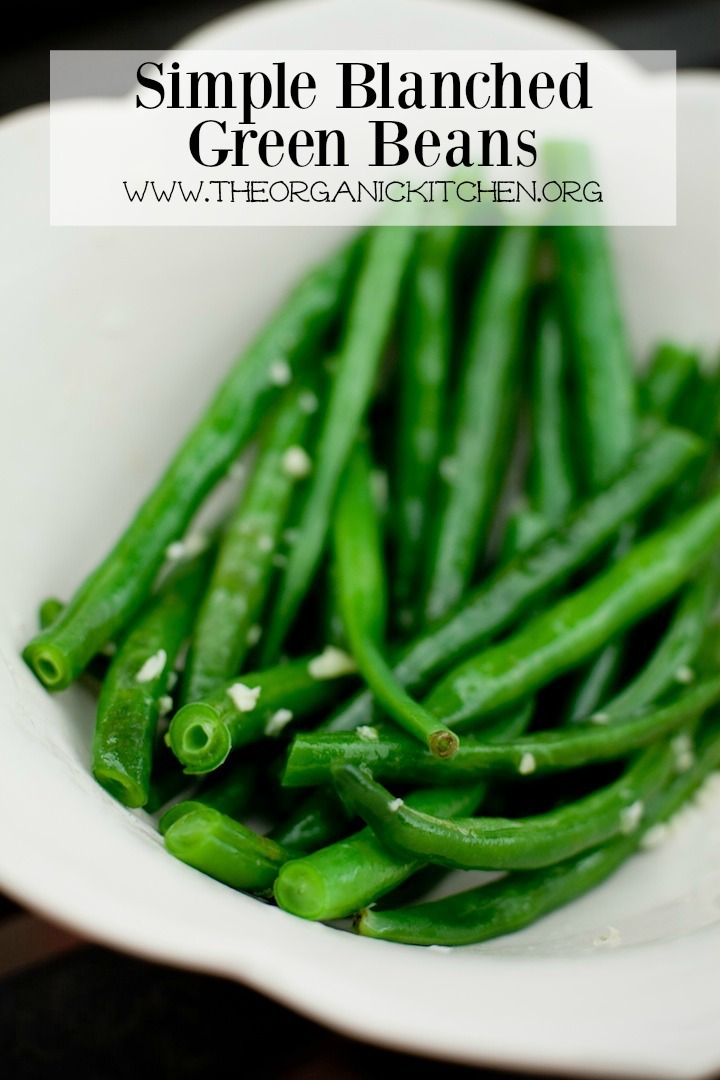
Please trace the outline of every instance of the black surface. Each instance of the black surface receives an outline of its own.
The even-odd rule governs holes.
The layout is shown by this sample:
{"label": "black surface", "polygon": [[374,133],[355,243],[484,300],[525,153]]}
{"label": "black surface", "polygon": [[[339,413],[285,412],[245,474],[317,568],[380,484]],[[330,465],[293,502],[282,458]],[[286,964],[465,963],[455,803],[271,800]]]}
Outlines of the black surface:
{"label": "black surface", "polygon": [[[251,991],[225,980],[169,969],[92,946],[0,982],[0,1067],[9,1080],[54,1077],[63,1072],[77,1080],[142,1080],[146,1076],[192,1080],[230,1075],[287,1080],[359,1080],[410,1075],[418,1080],[458,1080],[470,1076],[488,1080],[500,1074],[411,1058],[362,1045],[331,1033]],[[48,99],[48,51],[52,48],[122,48],[163,49],[214,17],[244,5],[222,0],[145,4],[126,0],[122,5],[109,2],[92,8],[72,2],[39,11],[33,4],[13,9],[14,30],[0,49],[0,113]],[[528,5],[571,18],[625,48],[676,48],[680,67],[720,66],[720,2],[699,0],[666,4],[645,0],[579,3],[575,0],[548,0]],[[0,919],[17,910],[0,897]]]}
{"label": "black surface", "polygon": [[419,1059],[366,1046],[331,1033],[240,986],[216,978],[165,968],[96,948],[91,948],[0,983],[0,1063],[7,1080],[38,1080],[63,1074],[75,1080],[192,1080],[238,1076],[255,1080],[375,1080],[382,1077],[419,1080],[469,1080],[470,1076],[491,1080],[500,1074]]}

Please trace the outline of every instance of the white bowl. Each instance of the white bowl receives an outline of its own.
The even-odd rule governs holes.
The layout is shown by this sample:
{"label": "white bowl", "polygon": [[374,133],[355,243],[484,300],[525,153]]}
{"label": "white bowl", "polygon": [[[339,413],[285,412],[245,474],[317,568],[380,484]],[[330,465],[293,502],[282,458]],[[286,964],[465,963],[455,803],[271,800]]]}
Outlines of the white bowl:
{"label": "white bowl", "polygon": [[[150,818],[117,805],[91,778],[88,765],[93,706],[80,687],[51,698],[18,658],[34,628],[37,603],[48,594],[68,595],[116,537],[229,363],[301,268],[336,240],[333,230],[51,229],[47,226],[47,111],[35,108],[0,123],[0,238],[2,286],[0,428],[3,468],[0,645],[0,887],[29,907],[93,940],[154,959],[235,978],[338,1030],[385,1045],[459,1061],[580,1073],[692,1078],[720,1068],[720,801],[716,785],[662,850],[638,855],[600,889],[522,932],[481,946],[443,953],[368,940],[302,920],[222,886],[167,856]],[[663,335],[706,346],[720,343],[720,218],[713,200],[720,183],[720,78],[693,74],[679,82],[679,226],[675,229],[624,229],[613,233],[631,330],[638,356]],[[462,47],[472,40],[486,47],[566,48],[598,41],[567,24],[505,4],[394,0],[308,1],[256,7],[213,24],[185,43],[197,47],[341,46]],[[610,924],[621,931],[621,944],[612,950],[592,947]]]}

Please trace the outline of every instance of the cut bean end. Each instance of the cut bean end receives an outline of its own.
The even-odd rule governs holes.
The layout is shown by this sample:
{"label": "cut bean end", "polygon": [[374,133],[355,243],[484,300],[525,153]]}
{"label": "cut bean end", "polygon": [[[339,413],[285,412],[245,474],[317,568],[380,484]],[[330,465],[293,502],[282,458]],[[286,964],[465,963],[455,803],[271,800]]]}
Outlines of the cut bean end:
{"label": "cut bean end", "polygon": [[226,759],[232,747],[230,734],[226,725],[211,706],[201,703],[192,703],[179,710],[171,722],[169,730],[169,744],[173,752],[183,766],[186,773],[191,775],[209,772],[219,767]]}
{"label": "cut bean end", "polygon": [[45,642],[31,642],[24,650],[23,657],[30,668],[48,690],[61,690],[70,685],[73,680],[72,672],[66,656],[52,644]]}
{"label": "cut bean end", "polygon": [[118,801],[129,808],[139,808],[145,805],[148,799],[148,792],[132,778],[118,770],[105,766],[99,766],[93,769],[93,774],[98,783],[112,796]]}
{"label": "cut bean end", "polygon": [[326,903],[326,889],[322,876],[311,866],[299,860],[287,864],[282,868],[274,885],[274,897],[279,906],[289,913],[308,919],[323,919]]}
{"label": "cut bean end", "polygon": [[456,734],[449,730],[445,729],[441,729],[431,734],[428,739],[428,745],[431,752],[435,757],[442,759],[452,758],[459,748],[459,740]]}

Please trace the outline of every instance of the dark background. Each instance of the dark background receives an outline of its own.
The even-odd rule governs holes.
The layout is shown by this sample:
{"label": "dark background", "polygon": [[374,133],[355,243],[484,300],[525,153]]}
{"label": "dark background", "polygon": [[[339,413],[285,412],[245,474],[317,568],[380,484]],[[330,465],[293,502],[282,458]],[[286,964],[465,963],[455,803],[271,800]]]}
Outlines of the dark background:
{"label": "dark background", "polygon": [[[150,964],[94,946],[88,946],[46,926],[0,896],[0,1069],[8,1080],[53,1077],[63,1068],[76,1080],[141,1080],[145,1077],[200,1080],[229,1070],[268,1080],[354,1080],[395,1076],[405,1067],[416,1080],[461,1079],[491,1080],[499,1074],[415,1059],[365,1046],[335,1035],[234,983]],[[40,11],[33,5],[13,6],[13,30],[0,50],[0,114],[48,99],[50,48],[162,50],[211,19],[243,6],[231,0],[177,0],[153,3],[108,1],[95,7],[70,2]],[[653,0],[544,0],[526,5],[571,19],[627,49],[676,49],[679,67],[720,67],[720,0],[680,0],[664,3]]]}

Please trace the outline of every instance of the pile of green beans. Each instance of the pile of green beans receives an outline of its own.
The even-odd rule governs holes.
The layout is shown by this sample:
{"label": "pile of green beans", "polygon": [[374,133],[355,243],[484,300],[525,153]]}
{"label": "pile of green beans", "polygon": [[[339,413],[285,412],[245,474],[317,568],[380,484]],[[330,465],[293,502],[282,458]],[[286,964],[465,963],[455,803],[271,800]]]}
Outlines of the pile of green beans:
{"label": "pile of green beans", "polygon": [[[107,796],[152,817],[168,852],[191,868],[303,918],[332,922],[352,917],[358,934],[421,945],[466,945],[518,930],[594,887],[635,854],[649,828],[672,816],[720,763],[720,487],[717,482],[720,375],[683,343],[661,341],[646,366],[630,347],[607,234],[598,226],[567,225],[543,231],[519,225],[479,229],[456,227],[372,227],[307,274],[243,353],[114,548],[67,601],[38,597],[40,628],[22,654],[34,675],[53,693],[77,680],[98,699],[90,768]],[[503,873],[490,884],[434,899],[426,893],[447,872],[479,869]],[[227,510],[207,537],[193,520],[222,483]]]}

